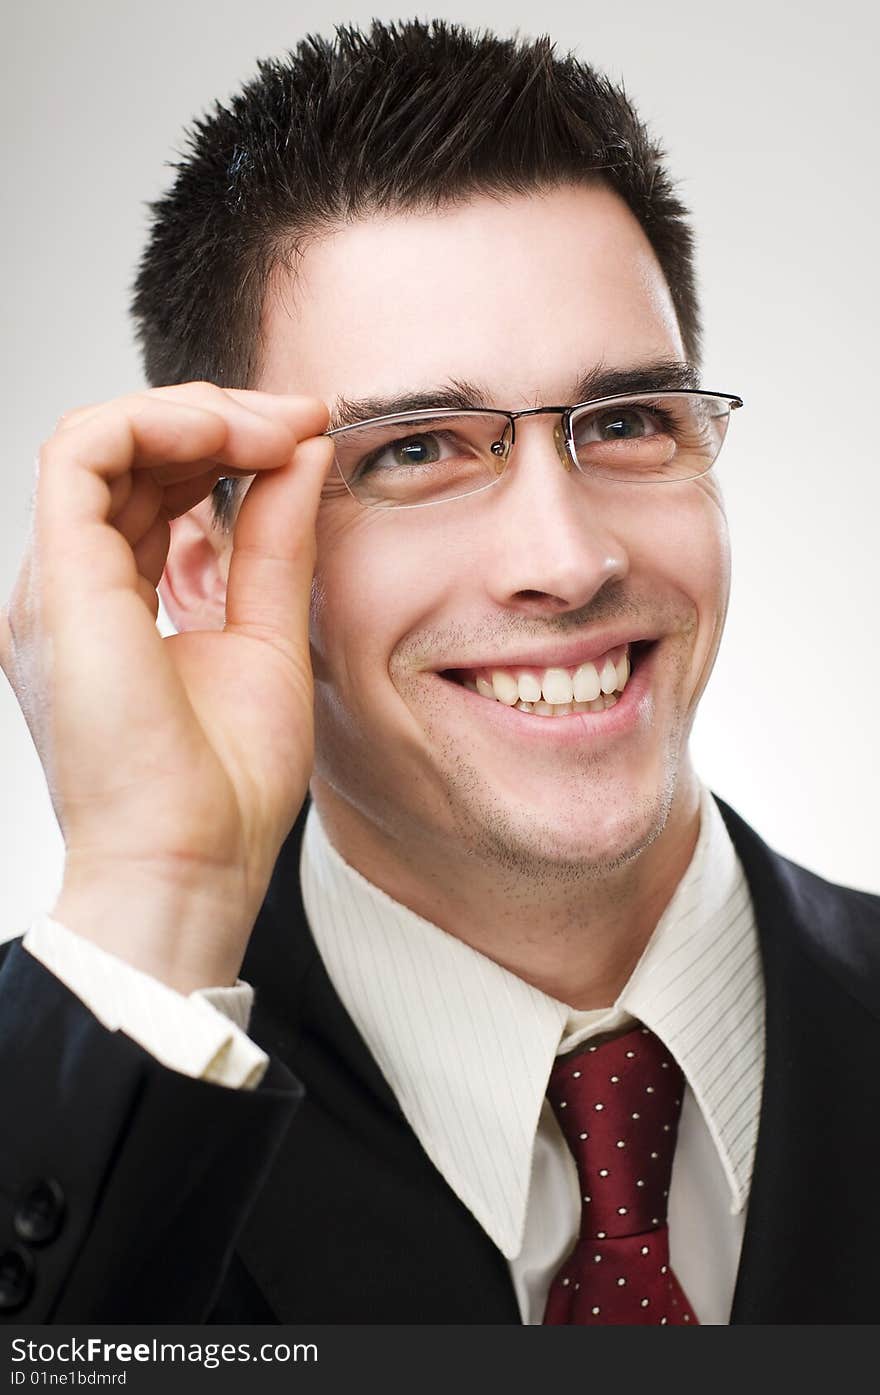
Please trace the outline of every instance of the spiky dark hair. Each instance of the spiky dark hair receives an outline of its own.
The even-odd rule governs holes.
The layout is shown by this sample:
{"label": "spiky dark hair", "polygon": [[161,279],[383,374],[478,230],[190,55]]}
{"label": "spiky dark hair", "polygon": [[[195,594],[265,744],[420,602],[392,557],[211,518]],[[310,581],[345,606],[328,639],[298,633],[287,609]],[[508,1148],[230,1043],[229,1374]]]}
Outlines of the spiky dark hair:
{"label": "spiky dark hair", "polygon": [[[340,25],[331,39],[310,34],[283,57],[259,62],[258,75],[225,105],[218,103],[185,133],[187,148],[169,192],[151,205],[152,224],[135,283],[132,310],[148,380],[154,386],[204,378],[226,386],[252,386],[259,374],[261,312],[269,276],[277,263],[289,264],[299,238],[378,209],[432,209],[482,193],[515,194],[566,182],[604,182],[624,199],[649,239],[668,283],[688,356],[698,361],[700,330],[688,212],[673,189],[659,145],[652,140],[622,89],[571,54],[558,56],[550,39],[503,38],[443,21],[373,22],[367,31]],[[234,517],[238,482],[221,480],[213,492],[214,523],[228,529]]]}

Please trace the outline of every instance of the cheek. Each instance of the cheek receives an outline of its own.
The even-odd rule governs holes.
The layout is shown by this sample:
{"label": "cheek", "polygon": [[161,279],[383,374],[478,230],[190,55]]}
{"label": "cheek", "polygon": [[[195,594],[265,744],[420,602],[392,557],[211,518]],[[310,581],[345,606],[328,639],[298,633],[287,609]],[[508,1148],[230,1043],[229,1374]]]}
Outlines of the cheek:
{"label": "cheek", "polygon": [[353,511],[346,503],[320,507],[316,527],[317,551],[310,620],[310,634],[316,683],[329,682],[335,687],[347,688],[346,673],[359,668],[365,654],[376,640],[385,610],[379,603],[384,588],[385,557],[371,545],[371,517]]}
{"label": "cheek", "polygon": [[730,541],[726,514],[720,489],[713,475],[694,481],[692,506],[693,566],[693,590],[707,621],[714,614],[719,629],[723,625],[729,599],[731,572]]}
{"label": "cheek", "polygon": [[328,681],[342,693],[365,689],[388,679],[389,662],[397,644],[435,610],[447,574],[442,551],[430,546],[417,522],[407,527],[380,510],[369,511],[343,505],[318,512],[317,553],[310,632],[316,681]]}
{"label": "cheek", "polygon": [[714,482],[705,477],[680,488],[671,484],[647,536],[655,570],[661,571],[666,584],[677,592],[692,614],[694,632],[691,638],[693,680],[697,693],[701,692],[718,650],[729,601],[731,574],[729,533],[721,493]]}
{"label": "cheek", "polygon": [[650,515],[646,517],[641,533],[645,553],[653,556],[669,580],[703,609],[716,603],[729,578],[729,536],[722,498],[716,485],[710,485],[703,478],[683,484],[656,485],[657,491],[665,491],[659,499],[652,494]]}

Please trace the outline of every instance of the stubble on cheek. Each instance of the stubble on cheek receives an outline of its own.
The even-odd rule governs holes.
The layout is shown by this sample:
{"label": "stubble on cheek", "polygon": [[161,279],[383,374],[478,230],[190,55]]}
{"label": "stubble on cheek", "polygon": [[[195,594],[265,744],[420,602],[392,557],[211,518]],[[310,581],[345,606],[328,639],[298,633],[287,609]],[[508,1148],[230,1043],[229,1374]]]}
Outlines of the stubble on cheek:
{"label": "stubble on cheek", "polygon": [[[672,704],[665,735],[658,734],[650,752],[652,774],[646,786],[615,773],[607,752],[585,749],[572,751],[564,783],[569,790],[573,782],[582,789],[585,807],[592,803],[615,810],[611,824],[599,818],[592,828],[588,818],[575,827],[549,820],[541,810],[530,811],[525,801],[512,804],[509,793],[494,786],[491,771],[482,767],[469,749],[466,727],[459,736],[451,731],[442,691],[414,693],[430,757],[431,779],[443,803],[445,817],[465,855],[500,879],[500,890],[516,904],[539,899],[542,893],[568,886],[573,890],[606,878],[638,857],[664,830],[675,796],[690,723],[686,693],[689,653],[680,649],[669,660]],[[510,765],[530,757],[511,746]]]}
{"label": "stubble on cheek", "polygon": [[[565,885],[575,887],[600,879],[630,861],[661,832],[668,810],[675,778],[666,781],[659,800],[630,795],[624,815],[617,814],[613,851],[586,826],[576,851],[571,851],[572,834],[566,835],[567,852],[562,851],[559,827],[521,803],[513,808],[507,793],[495,790],[486,771],[468,754],[466,746],[432,723],[426,714],[425,728],[446,806],[446,816],[465,855],[500,877],[500,890],[516,902],[539,898],[542,892]],[[576,779],[583,784],[586,802],[591,788],[601,788],[603,800],[616,796],[601,757],[584,752],[573,757],[572,764]]]}

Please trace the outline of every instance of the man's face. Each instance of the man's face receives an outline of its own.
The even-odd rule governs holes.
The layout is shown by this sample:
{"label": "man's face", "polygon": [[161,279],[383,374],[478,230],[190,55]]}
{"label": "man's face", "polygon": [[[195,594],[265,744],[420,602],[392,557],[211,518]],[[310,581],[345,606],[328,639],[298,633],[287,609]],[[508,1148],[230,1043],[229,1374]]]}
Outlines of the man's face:
{"label": "man's face", "polygon": [[[322,793],[408,848],[454,858],[487,858],[510,869],[552,865],[567,874],[594,874],[634,855],[660,832],[687,775],[687,736],[720,641],[729,590],[729,539],[715,473],[683,483],[628,484],[563,470],[554,444],[552,415],[520,420],[508,473],[492,488],[467,498],[414,509],[365,509],[339,488],[328,489],[320,509],[311,634],[316,690],[316,782]],[[295,274],[266,304],[264,389],[312,393],[326,400],[396,398],[466,382],[480,386],[484,405],[515,409],[576,401],[576,383],[596,367],[625,370],[685,356],[669,293],[649,243],[624,203],[604,188],[568,187],[502,201],[481,197],[450,211],[363,219],[308,246]],[[599,714],[545,716],[516,710],[443,675],[453,671],[577,669],[581,654],[605,642],[653,641],[636,664],[619,705]]]}

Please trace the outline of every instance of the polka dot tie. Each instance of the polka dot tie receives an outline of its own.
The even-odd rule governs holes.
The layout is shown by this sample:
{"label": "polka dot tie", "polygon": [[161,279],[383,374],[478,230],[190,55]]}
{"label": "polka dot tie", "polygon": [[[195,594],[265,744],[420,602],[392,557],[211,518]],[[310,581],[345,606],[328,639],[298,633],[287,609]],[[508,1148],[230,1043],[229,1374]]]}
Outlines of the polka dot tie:
{"label": "polka dot tie", "polygon": [[576,1162],[581,1194],[581,1226],[578,1241],[551,1284],[544,1317],[544,1324],[697,1325],[697,1319],[669,1264],[667,1200],[684,1083],[682,1072],[657,1036],[641,1025],[622,1035],[556,1060],[546,1092]]}

